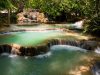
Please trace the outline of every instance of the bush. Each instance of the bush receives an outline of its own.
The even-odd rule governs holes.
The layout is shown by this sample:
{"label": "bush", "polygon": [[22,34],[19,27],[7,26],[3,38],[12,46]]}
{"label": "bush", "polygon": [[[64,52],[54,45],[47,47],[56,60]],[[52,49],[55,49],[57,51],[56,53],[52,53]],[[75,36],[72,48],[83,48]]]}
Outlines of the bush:
{"label": "bush", "polygon": [[100,35],[100,17],[99,16],[92,18],[89,23],[88,21],[85,27],[84,30],[85,33],[91,33],[93,35],[100,36],[99,33]]}

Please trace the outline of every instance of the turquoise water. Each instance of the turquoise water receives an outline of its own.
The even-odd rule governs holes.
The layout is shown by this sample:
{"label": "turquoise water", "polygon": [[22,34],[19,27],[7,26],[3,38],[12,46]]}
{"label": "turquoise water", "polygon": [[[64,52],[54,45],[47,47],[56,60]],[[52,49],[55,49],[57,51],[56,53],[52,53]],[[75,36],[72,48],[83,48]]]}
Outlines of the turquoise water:
{"label": "turquoise water", "polygon": [[[91,58],[88,58],[94,56],[91,53],[85,52],[81,50],[77,50],[77,48],[73,47],[69,48],[71,47],[66,48],[56,47],[56,48],[52,50],[52,47],[50,51],[50,52],[47,53],[43,55],[39,55],[34,57],[26,57],[25,55],[25,57],[9,55],[3,56],[5,55],[0,55],[0,75],[79,75],[77,74],[70,74],[71,71],[75,71],[76,68],[80,66],[85,65],[88,63],[86,59],[85,61],[86,58],[89,59]],[[0,35],[0,44],[5,44],[5,43],[9,44],[14,43],[19,44],[25,46],[32,46],[40,44],[44,42],[45,40],[50,39],[56,37],[58,37],[63,33],[59,31],[54,31],[50,30],[52,31],[48,31],[44,32],[46,31],[39,32],[41,31],[27,32],[14,32],[10,34]],[[82,75],[91,75],[90,71],[85,74],[79,74]]]}
{"label": "turquoise water", "polygon": [[[11,57],[10,55],[4,56],[0,56],[0,75],[73,75],[71,74],[70,73],[71,70],[75,70],[76,67],[85,64],[83,63],[87,62],[81,59],[85,57],[83,56],[88,57],[88,53],[86,53],[79,51],[70,51],[70,49],[63,50],[61,49],[59,50],[52,50],[46,55],[42,56],[44,55],[32,57],[19,57],[21,56]],[[84,75],[92,75],[89,73],[87,74],[81,74]]]}
{"label": "turquoise water", "polygon": [[14,32],[10,34],[0,35],[0,44],[9,44],[14,43],[19,44],[25,46],[31,46],[36,45],[41,43],[47,39],[52,38],[57,36],[62,32],[58,31],[35,31],[33,32]]}

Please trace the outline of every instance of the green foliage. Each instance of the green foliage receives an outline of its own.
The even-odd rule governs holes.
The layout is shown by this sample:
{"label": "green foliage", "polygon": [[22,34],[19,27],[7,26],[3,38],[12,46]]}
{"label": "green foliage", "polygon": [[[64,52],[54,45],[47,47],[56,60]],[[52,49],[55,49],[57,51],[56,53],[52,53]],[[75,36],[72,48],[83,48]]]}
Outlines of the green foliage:
{"label": "green foliage", "polygon": [[91,22],[88,22],[84,29],[85,34],[86,33],[90,33],[94,35],[100,36],[99,33],[100,35],[100,16],[95,16],[97,17],[93,17],[90,21]]}
{"label": "green foliage", "polygon": [[88,19],[90,20],[84,28],[84,32],[87,32],[96,33],[100,31],[100,25],[99,27],[100,17],[99,19],[100,15],[99,17],[100,11],[100,0],[0,0],[0,9],[18,9],[16,10],[21,11],[25,8],[31,8],[40,10],[40,11],[45,13],[49,18],[53,20],[61,18],[61,20],[63,15],[63,17],[65,16],[64,20],[65,19],[74,19],[75,21],[75,17],[77,20],[77,18],[81,18],[84,19],[82,18]]}
{"label": "green foliage", "polygon": [[0,9],[13,9],[14,8],[15,10],[15,6],[11,3],[11,0],[0,0]]}

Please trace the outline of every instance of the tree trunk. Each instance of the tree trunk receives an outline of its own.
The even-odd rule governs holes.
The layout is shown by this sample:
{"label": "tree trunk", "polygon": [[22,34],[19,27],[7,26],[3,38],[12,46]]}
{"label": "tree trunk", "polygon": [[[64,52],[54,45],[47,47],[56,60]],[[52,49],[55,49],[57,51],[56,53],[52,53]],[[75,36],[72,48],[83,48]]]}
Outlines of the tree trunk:
{"label": "tree trunk", "polygon": [[8,9],[8,26],[10,26],[10,9]]}

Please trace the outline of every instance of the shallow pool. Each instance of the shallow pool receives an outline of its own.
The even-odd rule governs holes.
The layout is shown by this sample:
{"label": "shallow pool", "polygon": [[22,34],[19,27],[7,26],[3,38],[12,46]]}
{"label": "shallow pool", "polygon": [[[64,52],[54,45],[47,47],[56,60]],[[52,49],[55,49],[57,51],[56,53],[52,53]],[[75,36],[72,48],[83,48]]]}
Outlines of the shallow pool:
{"label": "shallow pool", "polygon": [[84,52],[78,51],[73,50],[75,51],[73,51],[68,48],[66,49],[52,50],[49,52],[43,55],[39,55],[34,57],[25,57],[27,56],[22,57],[18,56],[6,55],[7,56],[1,55],[0,58],[0,75],[91,75],[90,71],[87,69],[88,70],[84,73],[80,72],[80,67],[82,66],[86,66],[88,65],[87,58],[89,61],[91,54],[91,53]]}
{"label": "shallow pool", "polygon": [[31,46],[39,44],[46,40],[50,38],[53,38],[60,35],[61,33],[61,31],[51,30],[46,30],[48,31],[44,30],[46,31],[29,31],[17,32],[13,32],[2,34],[0,36],[0,44],[9,44],[14,43],[19,44],[25,46]]}

